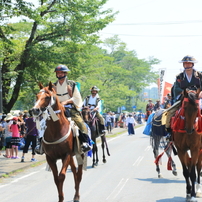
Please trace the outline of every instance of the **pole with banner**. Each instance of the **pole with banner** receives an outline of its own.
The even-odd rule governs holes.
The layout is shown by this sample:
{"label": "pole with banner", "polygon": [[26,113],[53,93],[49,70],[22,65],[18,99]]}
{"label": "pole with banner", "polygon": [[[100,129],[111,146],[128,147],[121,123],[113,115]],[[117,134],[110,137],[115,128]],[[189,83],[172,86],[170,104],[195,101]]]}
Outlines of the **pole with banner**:
{"label": "pole with banner", "polygon": [[163,101],[163,97],[164,83],[164,78],[166,69],[164,68],[160,69],[159,70],[159,99],[162,104]]}

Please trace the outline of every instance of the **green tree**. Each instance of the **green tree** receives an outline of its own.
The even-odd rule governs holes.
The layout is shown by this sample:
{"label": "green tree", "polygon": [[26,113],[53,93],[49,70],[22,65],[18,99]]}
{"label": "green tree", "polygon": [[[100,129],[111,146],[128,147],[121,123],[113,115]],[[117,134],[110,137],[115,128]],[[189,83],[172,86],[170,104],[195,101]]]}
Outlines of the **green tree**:
{"label": "green tree", "polygon": [[[53,77],[51,75],[56,64],[61,63],[67,64],[72,70],[71,75],[73,79],[84,72],[80,68],[79,61],[81,60],[79,52],[82,52],[84,47],[89,46],[98,42],[99,38],[96,33],[114,20],[115,13],[110,9],[103,10],[103,6],[107,0],[39,0],[37,5],[23,0],[16,0],[15,2],[8,0],[4,0],[1,4],[2,11],[0,17],[3,21],[0,27],[0,35],[2,48],[1,52],[3,64],[2,66],[3,82],[3,102],[4,112],[6,113],[10,111],[19,97],[23,100],[23,98],[27,98],[29,91],[34,92],[36,88],[36,81],[42,81],[49,80]],[[21,21],[18,23],[7,23],[8,18],[10,22],[15,17],[20,17]]]}
{"label": "green tree", "polygon": [[78,80],[81,84],[82,92],[82,96],[85,97],[90,93],[90,88],[95,85],[102,90],[99,93],[101,97],[104,101],[104,105],[106,110],[111,110],[116,111],[118,106],[119,107],[123,105],[127,106],[128,110],[132,110],[132,103],[135,97],[150,83],[156,81],[158,74],[152,71],[152,64],[158,64],[159,60],[152,57],[148,60],[138,59],[136,55],[135,51],[128,51],[126,48],[126,44],[122,42],[116,36],[105,40],[104,45],[109,49],[100,48],[95,46],[91,46],[86,53],[88,63],[88,68],[86,68],[85,74],[81,75]]}

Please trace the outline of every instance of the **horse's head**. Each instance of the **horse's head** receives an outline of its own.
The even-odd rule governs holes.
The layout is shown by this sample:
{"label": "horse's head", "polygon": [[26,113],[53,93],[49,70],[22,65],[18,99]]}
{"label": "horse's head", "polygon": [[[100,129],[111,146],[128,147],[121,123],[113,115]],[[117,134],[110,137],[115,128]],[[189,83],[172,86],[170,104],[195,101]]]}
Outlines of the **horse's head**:
{"label": "horse's head", "polygon": [[88,122],[90,118],[90,108],[86,106],[85,105],[82,109],[82,115],[85,122]]}
{"label": "horse's head", "polygon": [[195,129],[194,127],[199,110],[199,98],[200,88],[195,87],[197,86],[191,86],[193,87],[186,88],[184,91],[183,101],[183,105],[182,106],[184,111],[185,117],[185,129],[188,134],[192,134]]}
{"label": "horse's head", "polygon": [[54,89],[54,85],[50,82],[48,87],[45,87],[40,83],[39,82],[39,86],[41,90],[39,92],[36,96],[36,102],[33,108],[32,107],[32,112],[34,116],[39,116],[49,107],[53,107],[58,101],[55,90]]}

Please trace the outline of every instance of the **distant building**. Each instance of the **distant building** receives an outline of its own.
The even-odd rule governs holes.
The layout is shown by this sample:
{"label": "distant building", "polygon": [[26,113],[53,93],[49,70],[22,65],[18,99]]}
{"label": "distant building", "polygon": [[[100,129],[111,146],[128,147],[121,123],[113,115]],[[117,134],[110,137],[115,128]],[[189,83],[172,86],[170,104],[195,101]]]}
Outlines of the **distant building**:
{"label": "distant building", "polygon": [[157,87],[153,87],[151,88],[145,88],[143,91],[143,100],[146,100],[151,99],[155,100],[159,99],[158,87],[157,89]]}

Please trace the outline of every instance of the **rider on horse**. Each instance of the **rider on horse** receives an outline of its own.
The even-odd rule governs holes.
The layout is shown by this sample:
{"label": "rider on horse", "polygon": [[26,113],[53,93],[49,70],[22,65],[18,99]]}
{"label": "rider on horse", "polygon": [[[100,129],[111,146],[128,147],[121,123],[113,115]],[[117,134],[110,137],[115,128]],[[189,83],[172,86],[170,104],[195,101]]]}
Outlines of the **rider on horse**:
{"label": "rider on horse", "polygon": [[[82,118],[79,111],[82,106],[82,99],[79,91],[75,82],[71,80],[68,80],[67,75],[70,70],[64,65],[60,64],[55,68],[56,76],[58,79],[55,84],[54,88],[57,94],[59,100],[66,110],[65,114],[67,118],[70,117],[75,122],[79,129],[80,130],[79,135],[79,139],[82,144],[81,148],[83,152],[86,152],[91,150],[92,148],[89,144],[88,130],[85,123]],[[38,147],[36,150],[37,154],[39,152]]]}
{"label": "rider on horse", "polygon": [[178,62],[183,63],[184,71],[177,75],[176,78],[175,82],[173,86],[173,99],[176,103],[168,109],[167,113],[166,124],[166,128],[168,132],[171,132],[172,131],[170,126],[171,122],[170,124],[171,116],[172,118],[180,105],[180,101],[179,101],[182,93],[184,89],[188,88],[186,87],[196,86],[197,88],[201,88],[202,86],[202,73],[197,71],[194,69],[193,68],[195,63],[197,62],[195,58],[189,55],[187,55],[180,61]]}
{"label": "rider on horse", "polygon": [[98,94],[99,89],[95,86],[94,86],[90,89],[91,91],[91,95],[87,96],[84,100],[83,106],[85,107],[89,107],[90,109],[96,113],[96,117],[100,120],[99,129],[100,134],[104,134],[105,132],[104,120],[102,116],[99,112],[101,108],[101,100]]}
{"label": "rider on horse", "polygon": [[152,112],[154,109],[154,104],[153,104],[151,99],[149,99],[148,102],[149,102],[146,106],[146,122],[149,116]]}

